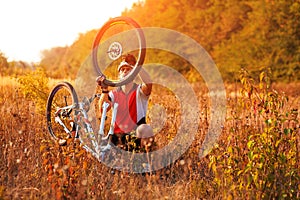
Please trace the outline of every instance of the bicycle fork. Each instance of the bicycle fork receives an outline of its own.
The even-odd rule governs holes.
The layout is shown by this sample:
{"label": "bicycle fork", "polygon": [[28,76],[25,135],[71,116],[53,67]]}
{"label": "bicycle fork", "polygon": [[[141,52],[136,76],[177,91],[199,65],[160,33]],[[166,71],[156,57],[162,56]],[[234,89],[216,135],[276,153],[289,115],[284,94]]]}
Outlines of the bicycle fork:
{"label": "bicycle fork", "polygon": [[[107,111],[109,104],[106,102],[104,102],[102,106],[102,113],[99,131],[98,133],[100,137],[98,137],[98,142],[99,146],[98,147],[97,152],[99,155],[99,157],[102,161],[105,154],[109,149],[110,151],[111,145],[109,141],[110,136],[114,134],[115,123],[117,114],[118,106],[118,104],[114,102],[112,114],[112,118],[110,124],[110,128],[107,135],[105,136],[104,137],[105,122]],[[102,146],[101,145],[103,141],[108,141],[106,145]]]}

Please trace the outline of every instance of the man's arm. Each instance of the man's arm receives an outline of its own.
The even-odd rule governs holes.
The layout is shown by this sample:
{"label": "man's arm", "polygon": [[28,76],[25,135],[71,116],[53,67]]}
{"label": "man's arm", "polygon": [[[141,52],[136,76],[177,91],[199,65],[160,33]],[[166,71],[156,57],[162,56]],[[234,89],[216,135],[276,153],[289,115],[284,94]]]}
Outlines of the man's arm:
{"label": "man's arm", "polygon": [[98,100],[99,105],[100,117],[102,114],[103,109],[102,106],[104,102],[105,102],[109,103],[109,107],[108,107],[107,111],[109,111],[111,107],[111,102],[109,98],[108,91],[107,89],[107,92],[104,92],[102,91],[99,101]]}
{"label": "man's arm", "polygon": [[152,88],[152,80],[150,76],[146,70],[145,70],[142,68],[141,68],[139,73],[139,77],[140,77],[143,83],[141,88],[143,92],[146,96],[149,96],[151,94]]}
{"label": "man's arm", "polygon": [[108,107],[107,111],[110,110],[111,106],[111,102],[109,98],[109,93],[108,86],[103,83],[106,77],[104,76],[100,76],[98,77],[97,77],[96,81],[101,88],[101,95],[99,101],[98,100],[99,105],[100,117],[102,114],[103,109],[102,106],[104,102],[105,102],[109,103],[109,107]]}

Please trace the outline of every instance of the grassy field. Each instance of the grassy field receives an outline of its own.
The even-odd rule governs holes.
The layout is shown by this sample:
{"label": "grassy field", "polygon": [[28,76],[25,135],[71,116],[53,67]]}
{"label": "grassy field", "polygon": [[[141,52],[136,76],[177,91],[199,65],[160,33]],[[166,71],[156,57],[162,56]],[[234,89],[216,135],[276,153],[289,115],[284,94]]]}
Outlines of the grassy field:
{"label": "grassy field", "polygon": [[[111,174],[111,169],[99,162],[82,148],[78,142],[70,140],[68,145],[61,147],[52,140],[47,132],[44,114],[36,109],[38,103],[25,96],[24,91],[17,81],[8,77],[1,77],[0,98],[0,199],[300,199],[300,134],[299,130],[300,84],[273,84],[270,89],[263,80],[257,84],[248,79],[244,79],[240,84],[226,84],[227,100],[227,115],[222,134],[216,146],[211,153],[202,159],[198,157],[200,147],[209,124],[209,99],[206,88],[195,86],[195,91],[198,96],[200,110],[199,117],[200,123],[195,139],[189,149],[175,163],[150,175],[133,174],[117,171]],[[151,98],[151,102],[158,102],[166,108],[168,120],[156,138],[158,148],[168,143],[174,136],[179,122],[176,98],[166,95],[160,90],[154,88]],[[52,80],[50,86],[56,83]]]}

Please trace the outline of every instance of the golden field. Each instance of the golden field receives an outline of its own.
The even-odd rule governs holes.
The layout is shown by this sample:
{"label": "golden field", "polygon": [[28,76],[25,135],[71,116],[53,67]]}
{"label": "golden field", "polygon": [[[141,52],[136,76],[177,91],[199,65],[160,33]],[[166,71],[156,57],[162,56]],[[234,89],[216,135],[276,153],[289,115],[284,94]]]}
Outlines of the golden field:
{"label": "golden field", "polygon": [[[261,86],[246,79],[243,83],[231,84],[225,84],[227,96],[227,115],[222,134],[215,148],[205,157],[200,159],[198,154],[209,123],[209,99],[206,88],[195,85],[194,89],[198,97],[200,111],[199,116],[199,125],[195,139],[189,149],[174,163],[152,174],[134,174],[117,171],[111,174],[111,169],[99,162],[89,153],[84,150],[77,141],[69,140],[67,146],[60,146],[53,141],[47,131],[46,118],[43,112],[37,111],[37,103],[24,94],[24,90],[15,79],[8,77],[1,77],[0,94],[0,199],[171,199],[300,199],[300,134],[299,130],[300,84],[272,84],[271,89],[265,90],[266,83],[261,80]],[[161,105],[166,108],[167,121],[156,138],[158,148],[168,143],[174,136],[180,119],[176,99],[169,94],[165,94],[155,87],[150,101]],[[47,83],[50,89],[58,80],[53,80]]]}

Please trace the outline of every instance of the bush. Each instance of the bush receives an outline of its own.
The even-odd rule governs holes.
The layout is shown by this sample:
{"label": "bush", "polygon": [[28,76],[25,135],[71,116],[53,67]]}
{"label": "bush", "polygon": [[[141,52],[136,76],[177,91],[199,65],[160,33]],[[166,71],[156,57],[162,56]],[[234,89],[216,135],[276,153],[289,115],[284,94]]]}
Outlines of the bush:
{"label": "bush", "polygon": [[17,79],[21,90],[25,96],[27,98],[31,100],[35,103],[36,109],[37,112],[43,114],[45,113],[45,111],[48,95],[50,90],[49,89],[49,85],[48,87],[49,80],[46,75],[46,73],[44,69],[39,67],[34,71],[33,71],[21,76]]}
{"label": "bush", "polygon": [[216,192],[220,193],[223,197],[242,197],[246,199],[252,198],[257,199],[292,199],[297,198],[298,192],[298,184],[300,179],[298,165],[299,167],[299,151],[297,147],[299,140],[297,133],[299,130],[297,117],[298,113],[297,109],[288,108],[288,98],[283,94],[271,89],[270,81],[270,71],[262,72],[259,77],[259,82],[257,85],[246,71],[242,71],[240,79],[242,84],[241,97],[234,113],[238,113],[232,119],[234,126],[229,130],[233,133],[227,139],[224,145],[219,146],[210,157],[210,168],[214,173],[214,181]]}

